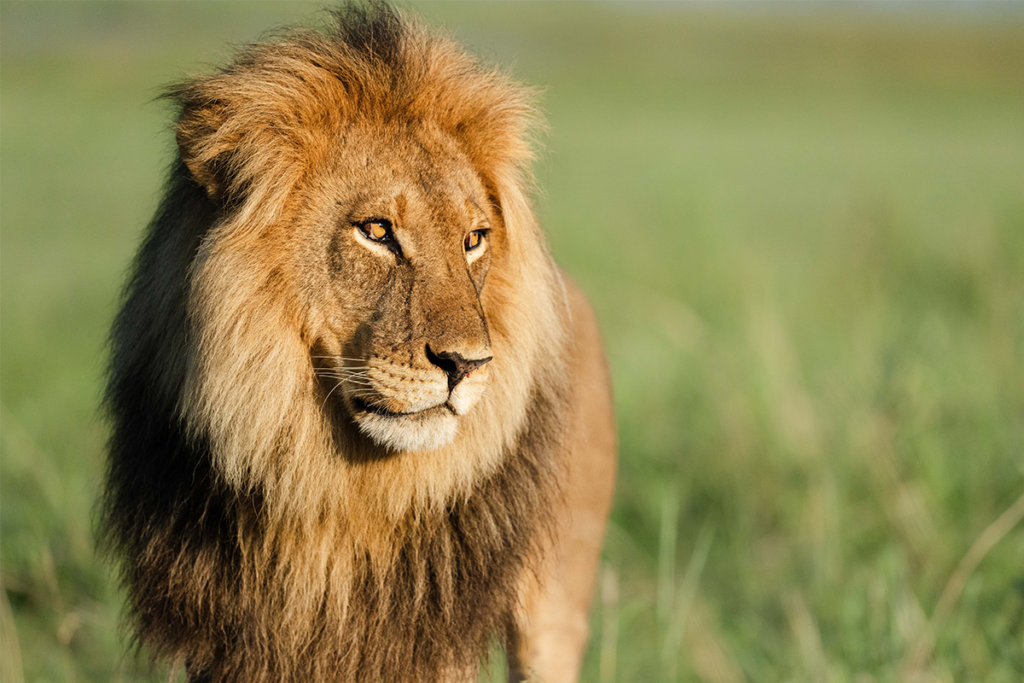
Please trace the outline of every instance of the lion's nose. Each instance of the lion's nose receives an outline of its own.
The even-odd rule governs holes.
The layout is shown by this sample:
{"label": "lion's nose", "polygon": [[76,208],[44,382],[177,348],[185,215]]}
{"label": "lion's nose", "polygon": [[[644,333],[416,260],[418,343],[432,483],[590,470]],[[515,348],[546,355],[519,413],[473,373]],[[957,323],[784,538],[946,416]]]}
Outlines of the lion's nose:
{"label": "lion's nose", "polygon": [[467,359],[457,352],[445,351],[434,352],[428,344],[426,348],[426,356],[431,363],[444,371],[448,378],[448,388],[450,393],[468,374],[492,360],[493,356],[477,359]]}

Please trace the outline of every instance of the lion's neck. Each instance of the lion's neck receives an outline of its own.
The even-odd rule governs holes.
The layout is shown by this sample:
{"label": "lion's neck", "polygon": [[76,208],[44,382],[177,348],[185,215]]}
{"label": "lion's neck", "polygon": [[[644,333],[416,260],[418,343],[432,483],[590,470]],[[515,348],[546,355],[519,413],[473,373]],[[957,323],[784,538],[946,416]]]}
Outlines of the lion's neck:
{"label": "lion's neck", "polygon": [[[553,422],[558,411],[541,408],[497,470],[474,486],[471,492],[442,509],[410,509],[399,523],[369,539],[369,528],[343,516],[344,504],[302,516],[271,519],[260,496],[240,496],[216,485],[201,508],[184,506],[175,528],[157,536],[134,569],[148,583],[134,594],[138,616],[155,627],[142,638],[220,681],[359,681],[438,680],[474,670],[491,637],[504,633],[515,603],[516,585],[544,536],[546,500],[556,494],[558,444]],[[189,541],[181,544],[182,527],[193,524]]]}

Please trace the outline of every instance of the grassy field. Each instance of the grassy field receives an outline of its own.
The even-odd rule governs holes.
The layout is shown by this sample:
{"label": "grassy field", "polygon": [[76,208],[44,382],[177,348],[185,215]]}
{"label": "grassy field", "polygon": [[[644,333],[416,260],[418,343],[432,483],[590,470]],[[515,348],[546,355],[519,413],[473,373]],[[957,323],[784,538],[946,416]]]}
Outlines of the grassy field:
{"label": "grassy field", "polygon": [[[943,6],[432,3],[417,8],[492,60],[513,64],[520,78],[543,87],[551,129],[539,171],[537,206],[558,259],[590,293],[603,324],[616,385],[621,444],[619,484],[584,675],[586,682],[1024,681],[1024,453],[1024,8]],[[0,7],[0,217],[2,221],[0,463],[0,674],[6,682],[162,680],[127,657],[117,631],[119,595],[93,545],[94,505],[102,464],[105,427],[97,406],[108,329],[126,267],[155,203],[172,148],[166,109],[153,101],[161,85],[226,56],[226,42],[252,40],[268,27],[311,16],[312,5],[262,3],[4,3]]]}

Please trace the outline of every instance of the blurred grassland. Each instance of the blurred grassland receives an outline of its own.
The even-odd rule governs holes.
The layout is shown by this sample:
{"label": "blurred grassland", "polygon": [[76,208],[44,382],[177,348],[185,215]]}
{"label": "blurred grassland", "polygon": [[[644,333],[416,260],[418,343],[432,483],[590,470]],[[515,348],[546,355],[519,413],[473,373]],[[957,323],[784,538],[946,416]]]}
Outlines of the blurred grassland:
{"label": "blurred grassland", "polygon": [[[1024,681],[1024,525],[1014,525],[1024,484],[1024,12],[1021,5],[965,6],[433,3],[416,6],[490,60],[512,65],[519,78],[542,87],[551,128],[539,163],[537,207],[558,260],[589,292],[602,321],[616,386],[621,442],[620,478],[584,673],[585,681],[944,681]],[[0,607],[0,675],[6,681],[161,680],[133,664],[116,632],[119,595],[93,549],[92,524],[106,433],[98,407],[106,334],[127,264],[155,204],[172,145],[166,108],[152,101],[162,85],[226,57],[226,43],[256,39],[268,27],[308,19],[314,5],[269,3],[4,3],[0,7],[0,307],[0,567],[6,599]]]}

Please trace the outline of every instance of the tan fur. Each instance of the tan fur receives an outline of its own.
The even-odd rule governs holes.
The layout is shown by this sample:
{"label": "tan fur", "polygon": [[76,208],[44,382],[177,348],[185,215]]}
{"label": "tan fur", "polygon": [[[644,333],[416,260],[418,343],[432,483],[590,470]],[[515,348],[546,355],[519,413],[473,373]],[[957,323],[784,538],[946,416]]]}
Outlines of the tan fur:
{"label": "tan fur", "polygon": [[[125,574],[138,636],[154,653],[189,663],[192,675],[223,681],[470,679],[487,637],[507,632],[516,668],[550,681],[574,680],[586,638],[585,620],[614,476],[614,427],[599,337],[585,298],[557,272],[530,207],[527,131],[535,117],[528,91],[464,53],[448,38],[379,8],[349,8],[336,32],[298,31],[277,42],[252,46],[222,72],[197,78],[171,91],[182,107],[176,133],[185,172],[175,175],[143,251],[116,327],[109,399],[115,423],[107,499],[108,535],[126,557]],[[486,362],[452,388],[438,352]],[[383,217],[393,223],[396,245],[367,240],[361,220]],[[464,234],[487,229],[482,248],[463,254]],[[148,498],[138,482],[152,480],[162,489]]]}
{"label": "tan fur", "polygon": [[557,541],[542,554],[539,571],[524,574],[521,585],[521,609],[517,617],[518,636],[510,656],[514,667],[524,676],[551,683],[576,680],[588,634],[587,615],[594,589],[598,560],[612,497],[615,477],[616,436],[608,373],[595,317],[583,293],[570,281],[567,296],[573,329],[572,360],[569,370],[575,398],[567,413],[565,482],[562,497],[554,503],[557,530],[554,537]]}

